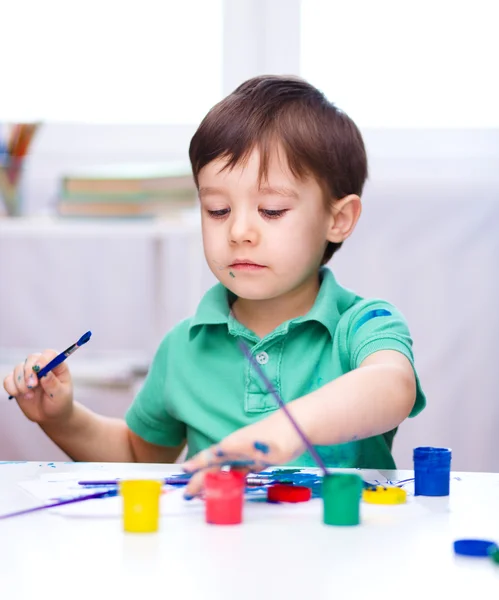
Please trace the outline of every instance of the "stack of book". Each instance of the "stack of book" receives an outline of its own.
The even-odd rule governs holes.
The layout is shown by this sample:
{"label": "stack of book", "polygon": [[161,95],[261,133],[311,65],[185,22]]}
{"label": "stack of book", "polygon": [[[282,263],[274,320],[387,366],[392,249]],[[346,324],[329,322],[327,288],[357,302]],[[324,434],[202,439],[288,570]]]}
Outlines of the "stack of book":
{"label": "stack of book", "polygon": [[197,192],[189,165],[184,163],[165,163],[160,165],[148,164],[129,164],[95,167],[76,170],[62,178],[58,204],[58,212],[61,216],[84,217],[142,217],[167,216],[182,210],[193,208],[196,204]]}

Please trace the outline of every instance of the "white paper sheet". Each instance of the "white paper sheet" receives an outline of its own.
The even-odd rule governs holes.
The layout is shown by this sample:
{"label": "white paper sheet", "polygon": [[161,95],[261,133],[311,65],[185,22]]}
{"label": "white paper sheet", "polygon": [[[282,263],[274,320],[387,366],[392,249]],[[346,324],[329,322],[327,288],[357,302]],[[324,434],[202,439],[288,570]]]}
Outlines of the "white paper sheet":
{"label": "white paper sheet", "polygon": [[[75,473],[44,473],[37,479],[18,483],[21,487],[37,498],[41,503],[104,491],[103,487],[91,488],[79,486],[78,481],[118,479],[158,479],[158,471],[144,472],[118,470],[113,472],[105,471],[82,471]],[[260,518],[287,518],[291,515],[312,515],[314,519],[322,512],[322,500],[313,498],[310,502],[294,504],[270,504],[263,501],[266,496],[265,489],[260,489],[247,493],[245,505],[245,519],[254,517]],[[381,524],[401,522],[407,518],[407,511],[413,517],[424,516],[435,509],[413,498],[411,482],[406,487],[408,494],[408,501],[405,505],[392,506],[370,505],[362,502],[362,519]],[[96,499],[47,509],[49,513],[69,517],[94,518],[122,518],[122,499],[118,497]],[[164,486],[160,504],[160,516],[182,518],[196,515],[201,518],[204,514],[204,502],[196,498],[190,501],[183,500],[184,487]],[[372,483],[386,483],[386,479],[380,473],[378,478],[372,478]],[[174,474],[166,473],[169,477]]]}

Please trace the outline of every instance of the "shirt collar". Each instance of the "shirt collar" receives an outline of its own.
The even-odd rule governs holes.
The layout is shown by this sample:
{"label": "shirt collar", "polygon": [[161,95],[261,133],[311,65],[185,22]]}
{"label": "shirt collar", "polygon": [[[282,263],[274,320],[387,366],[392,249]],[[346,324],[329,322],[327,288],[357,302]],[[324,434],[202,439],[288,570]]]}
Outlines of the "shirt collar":
{"label": "shirt collar", "polygon": [[198,326],[207,325],[223,324],[228,322],[230,307],[229,301],[232,293],[226,288],[222,284],[218,283],[207,291],[201,300],[195,314],[191,320],[189,331]]}
{"label": "shirt collar", "polygon": [[339,321],[342,315],[358,298],[354,293],[344,288],[338,284],[331,270],[326,267],[321,267],[319,272],[320,282],[320,288],[316,299],[313,306],[307,314],[292,320],[290,324],[296,325],[307,322],[314,321],[322,324],[328,331],[333,338]]}
{"label": "shirt collar", "polygon": [[[313,307],[306,315],[293,319],[282,324],[276,329],[280,332],[286,333],[290,327],[310,321],[319,322],[327,328],[331,336],[333,336],[341,315],[359,298],[354,293],[340,286],[329,268],[321,267],[319,274],[321,285]],[[219,283],[206,292],[198,306],[197,310],[190,323],[189,331],[196,327],[206,325],[229,324],[231,305],[236,296],[221,284]]]}

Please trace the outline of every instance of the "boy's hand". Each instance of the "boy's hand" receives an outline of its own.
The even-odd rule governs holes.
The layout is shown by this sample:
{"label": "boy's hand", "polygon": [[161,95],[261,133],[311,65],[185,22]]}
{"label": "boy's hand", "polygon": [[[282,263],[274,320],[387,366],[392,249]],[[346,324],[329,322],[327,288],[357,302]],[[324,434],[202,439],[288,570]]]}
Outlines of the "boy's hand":
{"label": "boy's hand", "polygon": [[194,473],[185,491],[185,496],[188,500],[201,492],[206,471],[216,471],[229,462],[235,462],[231,467],[246,472],[257,472],[270,466],[288,462],[305,451],[303,444],[301,439],[283,412],[279,410],[261,421],[245,427],[233,433],[217,444],[199,453],[184,464],[184,471]]}
{"label": "boy's hand", "polygon": [[28,356],[25,362],[18,365],[4,380],[4,388],[8,394],[15,397],[21,409],[29,420],[40,424],[62,420],[69,417],[73,408],[73,390],[70,372],[64,362],[59,365],[45,376],[39,379],[36,374],[58,354],[53,350],[45,350],[44,352]]}

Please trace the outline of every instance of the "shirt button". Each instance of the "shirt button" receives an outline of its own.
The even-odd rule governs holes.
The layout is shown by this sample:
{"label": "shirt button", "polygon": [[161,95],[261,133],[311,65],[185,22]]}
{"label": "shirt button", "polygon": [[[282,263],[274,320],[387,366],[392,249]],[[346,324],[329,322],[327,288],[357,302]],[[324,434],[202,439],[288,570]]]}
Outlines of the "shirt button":
{"label": "shirt button", "polygon": [[267,364],[269,360],[269,357],[267,353],[263,351],[264,352],[260,352],[256,357],[257,362],[261,365]]}

